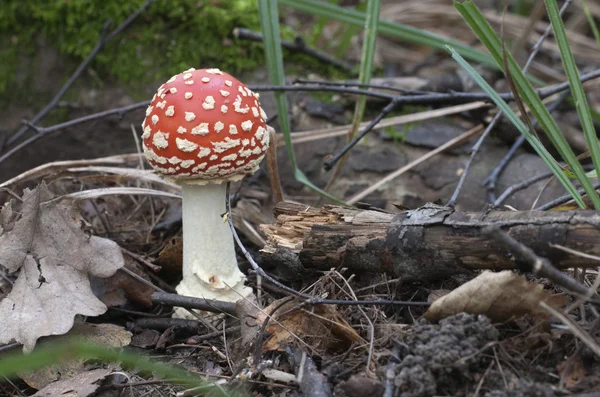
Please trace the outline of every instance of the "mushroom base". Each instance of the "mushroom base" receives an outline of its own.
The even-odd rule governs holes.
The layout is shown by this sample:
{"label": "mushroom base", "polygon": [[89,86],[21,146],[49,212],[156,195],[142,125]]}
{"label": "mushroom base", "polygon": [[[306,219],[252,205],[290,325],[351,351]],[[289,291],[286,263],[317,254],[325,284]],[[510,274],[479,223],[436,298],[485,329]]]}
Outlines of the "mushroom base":
{"label": "mushroom base", "polygon": [[[233,302],[252,295],[251,288],[244,286],[245,276],[238,268],[233,238],[228,223],[222,217],[226,210],[225,202],[226,198],[226,186],[210,184],[202,186],[196,185],[182,185],[183,207],[183,279],[176,289],[178,294],[202,298]],[[188,317],[189,313],[177,309],[175,316],[180,317]]]}

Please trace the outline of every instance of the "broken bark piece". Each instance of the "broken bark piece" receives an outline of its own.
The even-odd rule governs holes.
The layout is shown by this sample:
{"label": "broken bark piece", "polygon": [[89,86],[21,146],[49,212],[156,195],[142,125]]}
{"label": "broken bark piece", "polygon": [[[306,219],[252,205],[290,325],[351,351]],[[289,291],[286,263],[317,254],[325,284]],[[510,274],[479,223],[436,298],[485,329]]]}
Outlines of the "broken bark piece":
{"label": "broken bark piece", "polygon": [[514,269],[518,264],[504,245],[485,236],[481,230],[488,225],[498,225],[512,237],[534,250],[537,254],[551,259],[554,266],[560,268],[597,266],[599,262],[565,253],[549,245],[556,244],[594,255],[600,255],[600,213],[593,211],[532,211],[512,212],[496,210],[476,213],[458,211],[450,208],[429,204],[417,209],[394,214],[375,210],[362,210],[328,205],[320,209],[284,201],[275,207],[276,224],[260,226],[267,237],[267,243],[261,252],[265,266],[278,266],[290,261],[310,269],[327,270],[337,267],[346,267],[353,271],[384,272],[408,281],[421,281],[437,279],[481,269]]}

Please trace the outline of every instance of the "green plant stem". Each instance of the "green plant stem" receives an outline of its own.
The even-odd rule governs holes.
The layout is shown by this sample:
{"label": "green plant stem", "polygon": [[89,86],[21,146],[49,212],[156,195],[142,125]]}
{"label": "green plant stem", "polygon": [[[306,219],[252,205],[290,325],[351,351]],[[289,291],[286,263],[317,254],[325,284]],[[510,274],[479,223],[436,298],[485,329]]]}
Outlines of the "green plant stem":
{"label": "green plant stem", "polygon": [[562,20],[560,16],[558,6],[556,0],[546,0],[546,5],[548,13],[560,52],[562,60],[569,83],[582,128],[593,163],[596,170],[600,170],[600,149],[589,105],[582,85],[573,54],[570,47]]}
{"label": "green plant stem", "polygon": [[[261,30],[264,40],[265,58],[271,84],[276,85],[284,85],[285,81],[279,24],[278,1],[274,0],[258,0],[259,16]],[[282,131],[289,160],[294,171],[295,179],[319,194],[324,196],[333,201],[340,204],[345,205],[342,201],[326,193],[311,182],[298,167],[291,139],[291,131],[289,119],[289,112],[287,98],[285,92],[276,92],[275,97],[279,123]]]}
{"label": "green plant stem", "polygon": [[[519,93],[554,146],[571,169],[584,189],[595,208],[600,210],[600,198],[596,192],[582,167],[558,126],[555,120],[553,119],[534,89],[511,55],[507,52],[506,56],[509,72],[513,79]],[[504,63],[501,43],[499,38],[476,6],[470,0],[460,3],[455,1],[455,6],[501,68]],[[585,207],[584,201],[578,201],[579,205]]]}
{"label": "green plant stem", "polygon": [[75,338],[70,339],[56,343],[46,343],[39,346],[30,355],[25,355],[20,352],[9,353],[0,357],[0,374],[8,378],[15,378],[18,374],[45,368],[67,360],[82,359],[95,359],[106,363],[111,362],[119,362],[124,366],[135,368],[136,371],[150,374],[155,374],[165,379],[169,379],[171,383],[191,388],[206,387],[206,391],[216,396],[233,396],[233,392],[229,393],[222,389],[216,387],[208,381],[176,367],[156,361],[151,361],[144,357],[130,353],[94,344]]}
{"label": "green plant stem", "polygon": [[499,95],[453,48],[447,47],[451,53],[453,58],[465,69],[474,80],[490,97],[503,112],[506,117],[512,122],[523,135],[552,171],[556,177],[574,199],[581,208],[585,208],[585,204],[580,194],[556,161],[534,134]]}
{"label": "green plant stem", "polygon": [[[368,0],[365,24],[363,35],[363,44],[359,74],[359,83],[365,85],[369,84],[373,70],[373,66],[381,4],[381,0]],[[351,130],[348,131],[347,142],[349,142],[356,136],[361,122],[363,118],[367,100],[366,96],[360,96],[356,101]],[[327,184],[324,190],[328,191],[335,180],[343,168],[348,154],[345,154],[336,165],[331,174]]]}
{"label": "green plant stem", "polygon": [[[384,20],[379,20],[378,33],[416,44],[428,46],[435,49],[444,50],[444,45],[450,45],[455,48],[460,54],[469,59],[489,65],[498,68],[497,64],[487,55],[469,46],[454,40],[447,38],[409,26]],[[336,21],[343,22],[348,24],[363,27],[365,22],[366,18],[365,13],[355,10],[327,3],[320,0],[279,0],[280,4],[317,16],[323,16]]]}

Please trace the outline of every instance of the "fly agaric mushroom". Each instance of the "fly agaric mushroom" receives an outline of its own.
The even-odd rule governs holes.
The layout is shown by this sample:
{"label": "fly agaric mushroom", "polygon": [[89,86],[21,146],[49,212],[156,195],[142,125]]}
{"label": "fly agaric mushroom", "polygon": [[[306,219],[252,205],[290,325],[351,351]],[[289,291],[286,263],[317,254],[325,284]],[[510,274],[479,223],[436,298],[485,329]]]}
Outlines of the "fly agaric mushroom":
{"label": "fly agaric mushroom", "polygon": [[145,157],[157,172],[182,185],[183,209],[183,279],[176,289],[180,295],[234,302],[251,294],[251,289],[244,286],[245,276],[238,268],[233,240],[230,229],[221,217],[225,213],[226,187],[227,182],[240,180],[246,175],[256,172],[269,144],[269,134],[266,128],[266,116],[258,101],[259,96],[233,77],[217,69],[206,69],[196,70],[192,68],[171,78],[159,88],[146,111],[142,134]]}

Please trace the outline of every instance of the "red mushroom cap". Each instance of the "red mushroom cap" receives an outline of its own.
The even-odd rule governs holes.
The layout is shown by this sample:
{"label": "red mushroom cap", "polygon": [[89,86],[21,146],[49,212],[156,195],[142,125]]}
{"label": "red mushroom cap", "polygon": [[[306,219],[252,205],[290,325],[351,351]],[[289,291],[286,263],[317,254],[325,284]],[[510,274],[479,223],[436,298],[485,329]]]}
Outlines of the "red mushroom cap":
{"label": "red mushroom cap", "polygon": [[264,156],[269,144],[269,134],[266,128],[266,116],[258,101],[258,94],[254,93],[238,80],[218,69],[206,69],[196,70],[192,68],[171,78],[159,88],[146,111],[146,116],[142,124],[144,153],[149,163],[159,172],[175,180],[200,184],[239,180],[247,174],[256,172]]}

